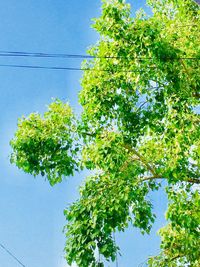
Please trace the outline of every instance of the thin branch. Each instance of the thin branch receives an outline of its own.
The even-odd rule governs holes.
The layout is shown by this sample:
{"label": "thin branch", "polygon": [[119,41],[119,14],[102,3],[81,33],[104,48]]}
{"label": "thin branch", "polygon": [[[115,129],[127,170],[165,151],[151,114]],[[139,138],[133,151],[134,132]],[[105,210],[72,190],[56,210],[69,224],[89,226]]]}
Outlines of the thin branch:
{"label": "thin branch", "polygon": [[190,75],[188,69],[187,69],[185,64],[181,58],[180,61],[185,70],[185,72],[187,75],[189,79],[190,82]]}
{"label": "thin branch", "polygon": [[[180,61],[184,69],[186,74],[187,74],[188,80],[190,83],[191,83],[191,76],[183,60],[181,58]],[[192,94],[195,98],[199,99],[200,98],[200,94],[196,92],[194,93]],[[195,91],[197,90],[196,89],[192,84],[191,85],[192,87]]]}
{"label": "thin branch", "polygon": [[131,152],[132,152],[138,157],[136,158],[130,157],[134,160],[137,160],[141,162],[154,176],[157,176],[156,170],[152,167],[148,161],[135,149],[131,147],[129,146],[131,145],[126,144],[125,147],[127,149]]}
{"label": "thin branch", "polygon": [[200,179],[192,178],[188,178],[190,179],[186,180],[186,182],[198,184],[200,184]]}
{"label": "thin branch", "polygon": [[183,257],[183,255],[179,255],[179,254],[175,256],[168,260],[170,261],[170,262],[182,257]]}
{"label": "thin branch", "polygon": [[83,135],[85,135],[95,137],[97,135],[95,133],[83,132],[80,133]]}
{"label": "thin branch", "polygon": [[[139,181],[141,182],[150,180],[161,179],[168,179],[168,178],[158,175],[154,175],[156,176],[146,177],[143,178]],[[200,184],[200,179],[190,178],[186,180],[183,180],[183,182],[193,183],[196,184]]]}
{"label": "thin branch", "polygon": [[157,176],[156,170],[152,167],[146,159],[137,151],[133,148],[132,147],[132,152],[136,155],[141,162],[141,164],[142,162],[144,166],[145,165],[148,170],[155,176]]}
{"label": "thin branch", "polygon": [[142,182],[150,180],[163,179],[167,179],[167,178],[157,175],[149,177],[144,177],[140,180],[138,181],[141,182]]}
{"label": "thin branch", "polygon": [[147,100],[145,101],[137,108],[136,113],[146,104],[150,101]]}

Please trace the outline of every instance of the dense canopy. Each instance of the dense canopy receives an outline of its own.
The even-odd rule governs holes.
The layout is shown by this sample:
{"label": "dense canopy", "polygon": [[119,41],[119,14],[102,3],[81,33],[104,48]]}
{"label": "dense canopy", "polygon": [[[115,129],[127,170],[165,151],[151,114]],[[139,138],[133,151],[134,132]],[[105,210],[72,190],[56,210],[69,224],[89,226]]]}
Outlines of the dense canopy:
{"label": "dense canopy", "polygon": [[13,150],[11,161],[27,173],[45,175],[52,185],[62,181],[64,177],[71,175],[78,170],[87,169],[91,170],[91,176],[87,177],[84,184],[80,189],[80,199],[64,211],[67,221],[65,229],[67,239],[65,250],[68,263],[76,262],[77,266],[105,266],[98,261],[98,253],[108,260],[114,261],[119,249],[113,237],[114,231],[124,231],[130,224],[140,229],[142,233],[149,233],[156,216],[152,211],[152,204],[148,197],[149,193],[159,189],[163,179],[169,202],[166,213],[167,225],[159,231],[161,238],[161,251],[159,255],[149,258],[149,266],[156,267],[190,266],[195,267],[200,266],[200,198],[199,194],[200,172],[200,119],[199,115],[200,93],[200,70],[199,66],[200,54],[200,7],[193,0],[149,0],[148,4],[152,9],[152,15],[147,15],[142,9],[132,18],[130,6],[122,0],[103,0],[101,17],[94,20],[94,27],[100,36],[99,42],[88,51],[91,58],[83,63],[84,74],[81,82],[82,88],[79,95],[79,100],[83,110],[80,118],[74,115],[69,105],[58,100],[50,104],[49,109],[44,115],[32,114],[27,118],[19,120],[17,132],[11,143]]}

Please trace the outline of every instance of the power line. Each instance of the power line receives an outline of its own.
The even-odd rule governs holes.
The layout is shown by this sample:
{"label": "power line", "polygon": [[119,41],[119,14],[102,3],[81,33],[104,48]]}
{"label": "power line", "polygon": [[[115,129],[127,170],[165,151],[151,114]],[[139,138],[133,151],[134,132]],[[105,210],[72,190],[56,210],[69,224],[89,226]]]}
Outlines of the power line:
{"label": "power line", "polygon": [[[75,68],[67,67],[63,67],[51,66],[47,66],[31,65],[25,65],[9,64],[0,64],[0,67],[18,68],[22,68],[35,69],[40,69],[57,70],[71,70],[77,71],[90,70],[88,69]],[[106,70],[101,70],[104,71]]]}
{"label": "power line", "polygon": [[[52,53],[34,52],[14,51],[0,51],[0,57],[33,57],[40,58],[64,58],[83,59],[96,59],[94,58],[101,59],[124,59],[122,58],[129,59],[149,60],[154,59],[155,58],[150,57],[128,56],[127,57],[123,56],[94,56],[90,55],[76,54]],[[200,60],[200,58],[192,57],[181,57],[177,58],[167,57],[160,57],[160,59],[169,60]]]}
{"label": "power line", "polygon": [[18,262],[21,266],[26,267],[21,261],[8,250],[5,246],[0,243],[0,247],[6,251],[10,256]]}
{"label": "power line", "polygon": [[[120,69],[114,70],[116,69],[111,70],[107,69],[101,69],[87,68],[69,67],[51,66],[32,65],[28,65],[12,64],[0,64],[0,67],[15,68],[33,69],[38,69],[55,70],[59,70],[76,71],[83,71],[98,72],[102,72],[119,73],[144,73],[147,71],[139,70],[124,69]],[[146,69],[157,69],[157,67],[155,66],[148,66],[150,67],[146,67]]]}
{"label": "power line", "polygon": [[194,3],[195,1],[195,3],[200,5],[200,0],[193,0]]}
{"label": "power line", "polygon": [[82,59],[93,58],[95,57],[89,55],[73,54],[67,54],[51,53],[33,52],[28,52],[10,51],[0,51],[0,56],[3,57],[31,57],[48,58],[78,58]]}
{"label": "power line", "polygon": [[[31,65],[27,65],[9,64],[0,64],[0,67],[17,68],[37,69],[57,70],[61,70],[78,71],[85,71],[102,72],[112,72],[110,73],[117,72],[134,73],[142,73],[146,71],[134,70],[124,70],[126,69],[116,70],[103,69],[99,69],[81,68],[67,67],[49,66]],[[149,66],[148,69],[150,68]]]}
{"label": "power line", "polygon": [[[116,256],[115,254],[116,260],[116,267],[119,267],[118,260],[118,254],[116,249]],[[116,246],[116,243],[115,232],[113,232],[113,237],[114,243]]]}

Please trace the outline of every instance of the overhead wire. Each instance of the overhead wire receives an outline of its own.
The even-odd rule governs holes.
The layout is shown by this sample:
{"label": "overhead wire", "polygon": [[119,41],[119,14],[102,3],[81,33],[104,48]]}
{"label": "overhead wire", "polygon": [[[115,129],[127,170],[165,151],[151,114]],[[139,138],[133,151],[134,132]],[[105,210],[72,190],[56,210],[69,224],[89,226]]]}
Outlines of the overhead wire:
{"label": "overhead wire", "polygon": [[26,65],[10,64],[0,64],[0,67],[18,68],[22,68],[35,69],[40,69],[57,70],[72,70],[76,71],[89,70],[89,69],[74,68],[70,67],[64,67],[52,66],[48,66],[32,65]]}
{"label": "overhead wire", "polygon": [[[0,67],[13,68],[33,69],[37,69],[54,70],[58,70],[75,71],[80,71],[97,72],[102,72],[119,73],[145,73],[145,71],[140,70],[122,69],[113,70],[105,69],[86,68],[71,67],[53,66],[49,66],[33,65],[29,65],[11,64],[0,64]],[[156,69],[156,65],[155,67],[147,67],[147,69]]]}
{"label": "overhead wire", "polygon": [[[101,69],[83,68],[68,67],[50,66],[31,65],[27,65],[9,64],[0,64],[0,67],[17,68],[37,69],[57,70],[61,70],[78,71],[84,71],[101,72],[107,72],[114,73],[118,72],[131,73],[142,73],[145,71],[139,70],[131,70],[121,69],[117,70]],[[149,66],[148,68],[150,68]]]}
{"label": "overhead wire", "polygon": [[11,253],[9,249],[7,249],[4,245],[0,243],[0,247],[4,250],[14,259],[18,262],[21,266],[26,267],[16,256]]}
{"label": "overhead wire", "polygon": [[[0,57],[16,57],[49,58],[63,58],[84,59],[93,59],[97,58],[101,59],[112,59],[127,58],[143,60],[148,60],[153,58],[143,57],[136,57],[108,56],[96,56],[79,54],[75,54],[53,53],[34,52],[14,51],[2,51],[1,49],[0,53]],[[39,69],[60,70],[82,71],[108,71],[110,70],[102,69],[98,69],[98,70],[87,68],[79,68],[67,67],[49,66],[29,65],[7,64],[0,64],[0,67],[20,68]],[[2,244],[0,242],[0,247],[5,251],[15,260],[23,267],[26,267],[13,253]],[[200,58],[189,57],[183,58],[163,58],[161,59],[172,60],[200,60]],[[190,24],[188,25],[181,25],[176,27],[187,27],[198,26],[194,24]],[[120,70],[120,72],[135,72],[137,71],[126,70]],[[116,257],[116,266],[118,266],[117,254]],[[145,261],[141,264],[143,264],[147,261]],[[115,241],[115,237],[114,235],[114,239]]]}
{"label": "overhead wire", "polygon": [[[104,56],[106,57],[100,56],[83,55],[79,54],[56,54],[32,52],[12,51],[0,51],[0,57],[29,57],[56,58],[73,58],[88,59],[97,58],[114,59],[123,58],[132,59],[137,59],[141,61],[144,60],[150,60],[154,58],[148,57],[134,57],[128,56],[130,57]],[[116,70],[102,69],[86,68],[76,67],[54,66],[29,65],[17,64],[0,64],[0,67],[18,68],[37,69],[59,70],[78,71],[89,71],[110,72],[136,72],[140,73],[145,72],[141,70],[121,69]],[[171,58],[163,57],[159,59],[170,60],[194,60],[198,62],[199,62],[200,58],[191,57],[179,58]],[[156,68],[151,66],[150,66],[147,68]]]}
{"label": "overhead wire", "polygon": [[68,54],[50,53],[36,52],[32,52],[14,51],[0,51],[0,56],[3,57],[30,57],[53,58],[78,58],[83,59],[90,58],[94,58],[94,57],[89,55],[73,54]]}
{"label": "overhead wire", "polygon": [[[116,250],[116,256],[115,254],[116,260],[115,259],[116,264],[116,267],[119,267],[118,258],[118,254]],[[115,232],[113,232],[113,240],[115,245],[116,245],[116,241]]]}
{"label": "overhead wire", "polygon": [[200,5],[200,1],[198,0],[191,0],[194,2],[199,5]]}
{"label": "overhead wire", "polygon": [[[0,57],[22,57],[49,58],[64,58],[83,59],[96,59],[94,58],[101,59],[124,59],[122,58],[129,59],[149,60],[154,59],[151,57],[127,56],[128,57],[122,56],[96,56],[79,54],[75,54],[55,53],[49,53],[37,52],[33,52],[13,51],[6,51],[0,50]],[[161,57],[161,59],[168,60],[200,60],[200,58],[194,57],[179,57],[175,58],[169,57]]]}

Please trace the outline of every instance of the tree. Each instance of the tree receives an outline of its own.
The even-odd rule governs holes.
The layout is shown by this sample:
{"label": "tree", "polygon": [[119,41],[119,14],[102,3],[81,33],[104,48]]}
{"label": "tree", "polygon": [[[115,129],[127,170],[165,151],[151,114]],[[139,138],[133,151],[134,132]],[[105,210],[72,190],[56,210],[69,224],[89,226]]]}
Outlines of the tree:
{"label": "tree", "polygon": [[196,3],[200,4],[200,0],[195,0]]}
{"label": "tree", "polygon": [[199,64],[200,54],[199,39],[200,35],[199,26],[200,8],[193,0],[149,0],[148,3],[152,9],[152,15],[148,16],[141,9],[133,19],[130,14],[130,6],[122,0],[103,0],[101,17],[96,19],[93,26],[100,35],[100,41],[88,51],[91,58],[83,63],[84,74],[81,82],[82,89],[79,95],[79,100],[83,108],[81,118],[76,117],[67,103],[56,100],[50,104],[48,110],[44,115],[32,114],[27,118],[19,120],[17,132],[11,143],[13,150],[11,161],[26,172],[35,175],[45,175],[52,185],[62,181],[65,176],[73,175],[74,172],[86,168],[92,171],[91,176],[87,177],[84,184],[80,189],[80,199],[64,211],[67,221],[65,229],[67,238],[65,250],[68,263],[76,262],[80,267],[99,266],[94,254],[97,250],[105,259],[114,261],[119,249],[113,239],[113,231],[123,231],[130,224],[140,229],[142,233],[149,233],[155,217],[152,211],[152,204],[148,198],[149,192],[159,190],[164,179],[169,202],[166,217],[168,224],[159,231],[162,240],[160,254],[149,259],[149,266],[199,266],[200,262],[200,198],[199,194],[200,172],[200,131],[199,104],[200,93]]}

